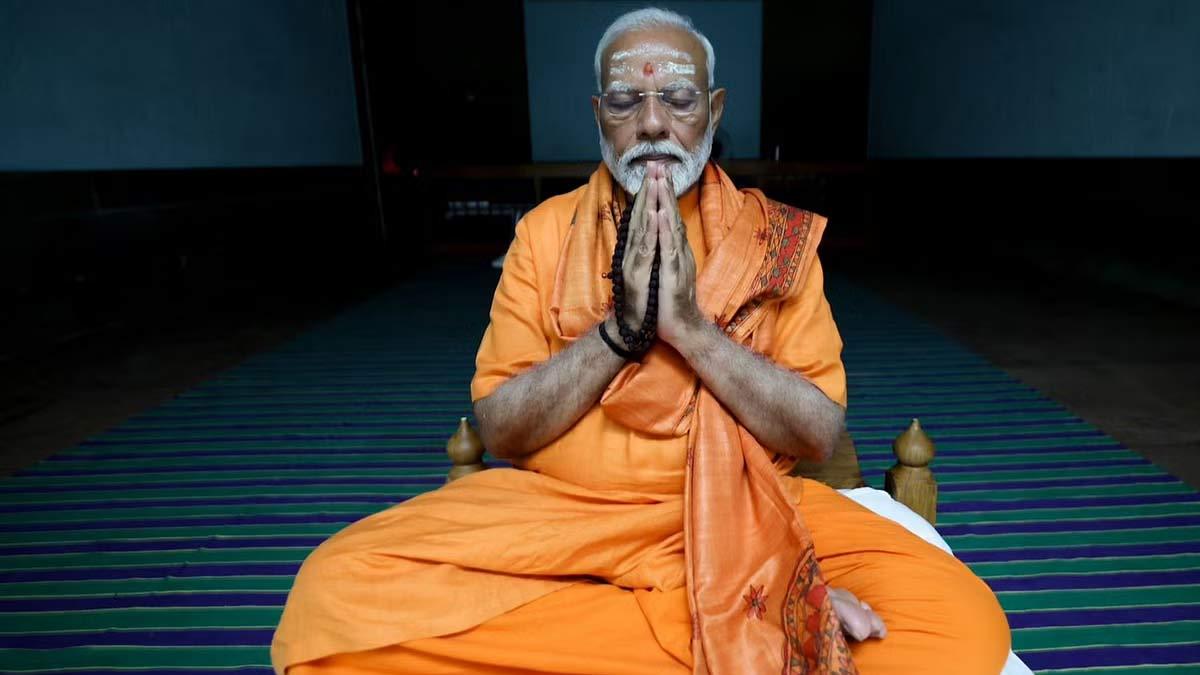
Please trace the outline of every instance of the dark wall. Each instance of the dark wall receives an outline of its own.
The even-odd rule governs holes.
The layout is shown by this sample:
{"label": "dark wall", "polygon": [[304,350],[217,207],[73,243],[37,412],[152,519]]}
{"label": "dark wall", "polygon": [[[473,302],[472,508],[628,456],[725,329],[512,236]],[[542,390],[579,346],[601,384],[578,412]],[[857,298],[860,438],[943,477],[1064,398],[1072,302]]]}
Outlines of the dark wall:
{"label": "dark wall", "polygon": [[376,141],[382,160],[390,158],[397,164],[510,163],[530,161],[530,148],[521,0],[497,0],[493,2],[439,2],[423,4],[418,12],[411,4],[386,0],[361,0],[362,27]]}
{"label": "dark wall", "polygon": [[258,303],[316,301],[374,283],[383,263],[370,221],[361,168],[321,168],[0,174],[0,221],[4,226],[0,256],[0,359],[116,325],[142,325],[166,313],[189,313],[201,319],[208,313],[235,306],[250,310]]}
{"label": "dark wall", "polygon": [[762,139],[762,157],[771,159],[779,148],[779,158],[786,161],[843,160],[863,160],[866,155],[866,129],[872,0],[840,0],[836,2],[795,2],[783,0],[764,0]]}
{"label": "dark wall", "polygon": [[877,0],[873,40],[870,154],[883,158],[931,157],[1200,157],[1200,3],[1188,0],[921,0]]}
{"label": "dark wall", "polygon": [[1187,157],[1200,155],[1200,4],[1187,0],[980,0],[976,2],[876,0],[872,35],[869,205],[871,232],[880,250],[906,265],[952,269],[963,278],[982,278],[1007,265],[1031,263],[1053,275],[1079,275],[1144,287],[1152,279],[1198,278],[1200,259],[1189,242],[1200,223],[1200,161]]}
{"label": "dark wall", "polygon": [[1169,272],[1200,273],[1200,258],[1189,243],[1200,224],[1200,161],[1148,159],[1056,159],[878,160],[870,163],[873,226],[884,250],[926,251],[938,265],[970,267],[974,261],[990,257],[1059,257],[1064,271],[1123,260]]}
{"label": "dark wall", "polygon": [[[287,276],[298,273],[314,280],[325,276],[312,271],[340,267],[337,252],[356,242],[370,242],[376,235],[368,217],[362,168],[321,168],[0,174],[0,221],[5,224],[0,270],[0,297],[47,297],[81,284],[100,284],[117,294],[124,290],[174,286],[171,292],[203,292],[203,287],[257,283],[255,279],[273,279],[281,283],[308,283]],[[302,271],[314,258],[322,259],[319,265]]]}
{"label": "dark wall", "polygon": [[0,171],[55,170],[122,170],[156,168],[357,165],[361,160],[344,0],[125,0],[102,2],[87,0],[5,0],[0,9]]}
{"label": "dark wall", "polygon": [[349,19],[345,0],[123,0],[111,2],[14,0],[0,4],[0,320],[8,328],[0,342],[1,355],[23,340],[52,339],[116,323],[138,314],[150,321],[162,308],[185,306],[200,313],[219,302],[261,303],[266,296],[304,298],[353,286],[382,267],[367,178],[362,166]]}

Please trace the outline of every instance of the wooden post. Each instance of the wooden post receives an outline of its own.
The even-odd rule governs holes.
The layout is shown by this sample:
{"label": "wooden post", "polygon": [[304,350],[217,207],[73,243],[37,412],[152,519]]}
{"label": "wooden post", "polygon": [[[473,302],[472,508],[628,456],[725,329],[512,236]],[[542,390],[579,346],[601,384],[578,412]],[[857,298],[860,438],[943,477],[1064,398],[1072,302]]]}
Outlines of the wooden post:
{"label": "wooden post", "polygon": [[899,462],[886,472],[885,481],[885,489],[893,498],[907,506],[932,524],[936,524],[937,492],[937,484],[929,465],[935,454],[934,444],[921,428],[919,420],[914,418],[909,428],[894,441],[893,450]]}
{"label": "wooden post", "polygon": [[848,432],[843,429],[831,458],[826,462],[798,461],[790,473],[791,476],[799,476],[815,480],[836,489],[851,489],[865,486],[853,441]]}
{"label": "wooden post", "polygon": [[466,417],[462,417],[457,430],[447,442],[446,451],[454,466],[448,471],[447,482],[457,479],[469,474],[484,470],[488,467],[481,461],[485,450],[479,437],[468,421]]}

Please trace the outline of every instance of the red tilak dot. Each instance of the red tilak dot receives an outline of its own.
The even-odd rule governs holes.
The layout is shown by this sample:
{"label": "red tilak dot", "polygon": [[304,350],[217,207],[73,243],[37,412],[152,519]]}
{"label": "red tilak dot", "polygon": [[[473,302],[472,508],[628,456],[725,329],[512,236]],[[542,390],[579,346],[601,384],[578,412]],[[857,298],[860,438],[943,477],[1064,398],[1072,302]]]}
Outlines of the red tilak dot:
{"label": "red tilak dot", "polygon": [[643,68],[643,74],[646,76],[652,76],[654,73],[654,68],[651,63],[647,62]]}

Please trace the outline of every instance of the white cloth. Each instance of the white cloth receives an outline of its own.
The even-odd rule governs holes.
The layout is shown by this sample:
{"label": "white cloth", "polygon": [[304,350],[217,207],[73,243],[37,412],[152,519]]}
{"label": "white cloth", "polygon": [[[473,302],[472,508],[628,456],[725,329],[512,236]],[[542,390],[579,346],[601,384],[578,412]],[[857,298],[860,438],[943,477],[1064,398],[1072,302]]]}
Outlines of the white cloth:
{"label": "white cloth", "polygon": [[[896,501],[885,491],[865,487],[846,490],[839,490],[842,494],[864,507],[879,515],[894,521],[921,538],[953,555],[952,550],[932,525],[905,505]],[[1011,651],[1000,675],[1033,675],[1033,672]]]}

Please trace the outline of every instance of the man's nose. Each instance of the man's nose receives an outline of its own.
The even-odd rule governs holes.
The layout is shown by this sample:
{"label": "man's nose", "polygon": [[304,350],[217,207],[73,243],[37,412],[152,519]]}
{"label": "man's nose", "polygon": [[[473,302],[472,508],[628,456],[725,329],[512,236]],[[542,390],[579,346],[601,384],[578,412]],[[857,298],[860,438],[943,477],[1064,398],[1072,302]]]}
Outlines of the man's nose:
{"label": "man's nose", "polygon": [[637,116],[637,131],[639,140],[652,141],[664,140],[669,137],[670,132],[668,115],[661,102],[657,96],[650,95],[645,97]]}

